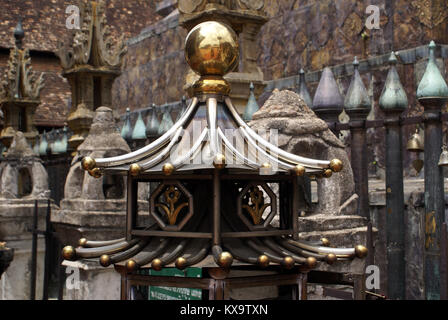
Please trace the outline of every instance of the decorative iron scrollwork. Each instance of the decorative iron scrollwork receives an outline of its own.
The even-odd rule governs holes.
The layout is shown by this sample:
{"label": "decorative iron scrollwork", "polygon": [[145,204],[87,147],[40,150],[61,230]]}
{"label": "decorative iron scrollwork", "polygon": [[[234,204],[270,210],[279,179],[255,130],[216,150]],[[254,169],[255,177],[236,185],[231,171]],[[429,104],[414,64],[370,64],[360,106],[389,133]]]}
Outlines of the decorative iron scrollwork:
{"label": "decorative iron scrollwork", "polygon": [[160,203],[156,203],[155,206],[162,208],[167,216],[170,225],[175,225],[179,213],[184,207],[188,206],[188,202],[184,202],[180,204],[176,207],[176,205],[180,198],[181,194],[174,185],[170,185],[165,191],[164,194],[165,200],[168,204]]}
{"label": "decorative iron scrollwork", "polygon": [[262,216],[264,212],[267,208],[271,206],[271,203],[264,203],[264,197],[263,193],[259,188],[258,186],[252,186],[250,189],[249,196],[252,203],[252,205],[247,204],[243,204],[242,207],[247,210],[249,214],[250,214],[255,225],[259,225],[262,221]]}
{"label": "decorative iron scrollwork", "polygon": [[[237,208],[237,214],[250,230],[256,230],[265,229],[271,222],[277,211],[277,197],[265,182],[250,182],[240,193],[238,197]],[[270,211],[264,219],[263,216],[269,207]],[[266,202],[264,192],[268,197],[270,202]],[[245,211],[250,215],[249,220]]]}
{"label": "decorative iron scrollwork", "polygon": [[[186,224],[193,214],[193,198],[189,191],[178,181],[174,180],[175,181],[164,181],[159,186],[150,196],[150,213],[162,229],[168,231],[180,231],[183,227]],[[179,215],[184,208],[186,210],[185,214]],[[184,198],[188,201],[183,201]]]}

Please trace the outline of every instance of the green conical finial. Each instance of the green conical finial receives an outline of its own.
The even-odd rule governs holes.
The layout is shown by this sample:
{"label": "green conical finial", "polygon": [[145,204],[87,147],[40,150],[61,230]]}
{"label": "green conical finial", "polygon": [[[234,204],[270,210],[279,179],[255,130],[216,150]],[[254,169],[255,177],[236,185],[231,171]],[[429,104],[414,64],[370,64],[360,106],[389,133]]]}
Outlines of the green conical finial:
{"label": "green conical finial", "polygon": [[146,128],[141,115],[141,111],[140,113],[139,111],[137,120],[134,126],[134,128],[132,134],[132,140],[142,140],[146,139]]}
{"label": "green conical finial", "polygon": [[156,109],[156,105],[153,103],[151,108],[151,112],[147,122],[146,133],[147,137],[154,137],[158,135],[158,131],[160,126]]}
{"label": "green conical finial", "polygon": [[52,134],[54,138],[54,142],[50,144],[51,155],[52,154],[60,154],[60,147],[62,138],[60,135],[60,130],[58,129]]}
{"label": "green conical finial", "polygon": [[181,105],[181,107],[179,111],[175,122],[178,122],[182,116],[185,111],[186,105],[186,97],[184,96],[182,96]]}
{"label": "green conical finial", "polygon": [[360,75],[358,70],[359,64],[357,57],[356,56],[353,62],[354,70],[354,74],[349,88],[346,95],[344,103],[345,108],[346,112],[350,113],[352,111],[360,111],[365,113],[371,110],[371,102],[366,89]]}
{"label": "green conical finial", "polygon": [[130,110],[128,107],[126,110],[126,117],[125,122],[122,128],[121,132],[121,136],[128,142],[130,142],[132,139],[131,125],[130,118]]}
{"label": "green conical finial", "polygon": [[47,153],[48,141],[47,143],[46,131],[43,132],[39,147],[39,155],[42,156],[46,155]]}
{"label": "green conical finial", "polygon": [[259,109],[254,93],[254,86],[252,82],[250,84],[250,92],[249,97],[243,116],[243,120],[246,121],[251,121],[254,113],[258,111]]}
{"label": "green conical finial", "polygon": [[173,125],[173,123],[170,112],[170,108],[169,107],[165,107],[165,108],[161,122],[158,132],[158,135],[162,135],[170,129]]}
{"label": "green conical finial", "polygon": [[387,111],[403,111],[407,108],[408,104],[408,100],[404,89],[400,81],[400,79],[395,66],[397,63],[397,59],[394,53],[392,51],[389,61],[390,68],[387,77],[381,96],[379,101],[379,105],[382,110]]}
{"label": "green conical finial", "polygon": [[16,47],[20,49],[22,48],[22,41],[25,35],[22,25],[22,19],[20,18],[18,23],[14,31],[14,35]]}
{"label": "green conical finial", "polygon": [[305,71],[302,69],[300,69],[299,74],[299,80],[297,84],[297,94],[303,99],[307,106],[312,107],[312,100],[307,87],[306,85],[305,76]]}
{"label": "green conical finial", "polygon": [[429,60],[427,65],[426,70],[419,84],[417,91],[417,99],[419,100],[423,99],[442,98],[448,98],[448,87],[439,69],[436,64],[435,57],[435,51],[436,45],[433,40],[429,45]]}

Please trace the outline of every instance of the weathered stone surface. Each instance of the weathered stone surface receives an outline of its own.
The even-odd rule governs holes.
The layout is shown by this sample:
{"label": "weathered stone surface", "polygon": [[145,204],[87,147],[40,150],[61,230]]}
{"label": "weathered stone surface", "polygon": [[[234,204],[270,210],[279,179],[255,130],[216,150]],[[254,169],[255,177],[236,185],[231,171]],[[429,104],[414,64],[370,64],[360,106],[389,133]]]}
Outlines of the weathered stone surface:
{"label": "weathered stone surface", "polygon": [[[333,135],[324,121],[318,118],[297,94],[288,90],[279,91],[275,89],[271,96],[260,109],[253,116],[253,120],[248,124],[256,131],[274,129],[278,130],[279,140],[279,147],[289,152],[314,159],[330,159],[339,158],[344,164],[344,168],[341,172],[333,174],[330,178],[318,180],[318,192],[319,202],[316,209],[316,213],[338,214],[340,208],[354,193],[354,183],[350,163],[342,143]],[[354,214],[356,211],[350,212],[346,210],[345,214]]]}
{"label": "weathered stone surface", "polygon": [[[10,147],[6,153],[5,160],[0,165],[0,198],[16,198],[23,197],[29,199],[47,198],[50,193],[48,186],[48,175],[39,158],[32,150],[28,144],[23,133],[19,131],[16,131]],[[20,181],[21,190],[19,190],[19,183]]]}

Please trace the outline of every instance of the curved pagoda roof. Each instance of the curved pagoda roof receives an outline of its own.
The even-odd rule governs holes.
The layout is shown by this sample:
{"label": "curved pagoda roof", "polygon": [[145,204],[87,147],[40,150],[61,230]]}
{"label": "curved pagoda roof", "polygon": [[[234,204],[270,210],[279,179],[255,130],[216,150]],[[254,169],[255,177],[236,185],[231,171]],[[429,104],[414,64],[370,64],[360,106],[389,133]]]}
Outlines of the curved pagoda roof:
{"label": "curved pagoda roof", "polygon": [[[96,241],[80,240],[80,248],[65,247],[63,254],[66,259],[87,258],[100,258],[100,263],[104,266],[126,261],[128,272],[147,265],[158,270],[173,263],[180,269],[202,263],[208,259],[210,252],[217,266],[229,268],[234,258],[242,262],[266,267],[271,261],[288,269],[296,265],[305,265],[311,268],[320,260],[331,264],[337,260],[366,256],[366,248],[362,246],[351,248],[331,248],[320,242],[314,243],[294,240],[291,230],[276,229],[270,224],[276,211],[276,196],[264,181],[251,182],[240,189],[235,186],[235,181],[241,178],[253,181],[263,175],[270,175],[274,181],[280,176],[292,176],[288,180],[294,186],[297,182],[296,175],[311,174],[328,176],[343,169],[340,160],[317,160],[286,152],[266,140],[249,127],[239,115],[228,95],[230,88],[223,75],[233,70],[238,61],[238,40],[234,30],[222,23],[208,21],[201,23],[191,30],[187,37],[185,46],[187,63],[202,77],[193,85],[195,95],[180,119],[155,141],[138,150],[116,157],[97,159],[86,157],[82,160],[82,167],[98,178],[103,173],[117,173],[128,174],[128,185],[131,189],[134,181],[158,180],[163,182],[151,195],[151,213],[157,222],[134,232],[126,238],[109,241]],[[194,212],[187,214],[188,219],[175,225],[165,226],[154,212],[156,206],[163,208],[169,221],[176,218],[179,209],[174,210],[178,200],[190,191],[193,184],[195,189],[178,208],[194,208]],[[241,205],[236,209],[235,200],[245,204],[248,198],[257,205],[247,211],[261,209],[249,213],[257,225],[253,226],[242,218]],[[162,193],[167,204],[154,203],[153,196]],[[208,182],[194,184],[189,180],[197,177],[210,178]],[[293,219],[299,208],[293,204],[287,214]],[[264,204],[263,193],[259,186],[270,196],[270,204]],[[268,217],[262,216],[265,206],[272,207]],[[299,189],[292,189],[282,196],[292,197]],[[190,184],[189,191],[181,184],[182,180]],[[128,202],[133,197],[128,188]],[[220,176],[218,172],[225,172],[226,178]],[[128,209],[128,220],[131,215]]]}

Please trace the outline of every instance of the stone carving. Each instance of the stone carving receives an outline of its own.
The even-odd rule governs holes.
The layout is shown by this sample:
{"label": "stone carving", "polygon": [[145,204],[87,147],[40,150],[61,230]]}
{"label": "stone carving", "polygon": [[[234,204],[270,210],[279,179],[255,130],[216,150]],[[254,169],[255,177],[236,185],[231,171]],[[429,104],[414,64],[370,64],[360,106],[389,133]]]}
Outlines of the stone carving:
{"label": "stone carving", "polygon": [[123,57],[127,50],[122,37],[118,42],[114,42],[110,34],[105,18],[103,1],[96,2],[83,0],[80,7],[80,14],[82,18],[80,30],[75,30],[71,43],[67,45],[60,44],[57,53],[64,69],[63,76],[67,78],[72,89],[72,106],[67,119],[68,125],[74,133],[68,143],[72,149],[76,149],[84,140],[88,134],[95,110],[101,106],[112,106],[112,86],[114,81],[121,73],[121,68]]}
{"label": "stone carving", "polygon": [[7,66],[7,71],[0,85],[0,107],[4,114],[4,127],[1,132],[0,139],[4,145],[9,146],[13,137],[18,130],[22,131],[30,142],[33,143],[38,133],[34,125],[33,120],[35,111],[40,102],[40,92],[44,85],[43,72],[39,75],[32,70],[29,49],[22,49],[22,41],[24,34],[20,21],[14,33],[15,39],[15,46],[10,50],[10,54]]}
{"label": "stone carving", "polygon": [[354,181],[350,163],[343,144],[329,129],[326,123],[317,117],[314,113],[296,93],[288,90],[279,91],[275,89],[270,97],[259,111],[253,115],[253,120],[248,124],[255,130],[278,129],[278,146],[289,152],[311,158],[341,159],[345,167],[339,174],[317,180],[318,188],[318,204],[315,212],[320,214],[341,215],[351,215],[356,213],[356,199],[353,200],[354,190]]}
{"label": "stone carving", "polygon": [[81,16],[80,30],[76,30],[73,35],[73,40],[69,47],[64,48],[64,44],[59,43],[59,49],[57,53],[64,69],[69,69],[77,66],[88,65],[92,65],[96,67],[103,66],[116,67],[120,67],[127,49],[122,35],[118,41],[114,41],[106,21],[105,12],[105,6],[102,0],[95,2],[83,0],[80,4],[80,18]]}
{"label": "stone carving", "polygon": [[5,160],[0,165],[0,198],[6,199],[27,198],[25,199],[45,198],[49,197],[50,193],[48,186],[48,175],[40,159],[33,151],[28,144],[24,134],[17,130],[10,147],[5,154]]}
{"label": "stone carving", "polygon": [[446,1],[442,0],[416,0],[411,2],[411,5],[417,10],[416,15],[421,22],[426,26],[430,28],[437,26],[443,22],[448,16],[447,5]]}

